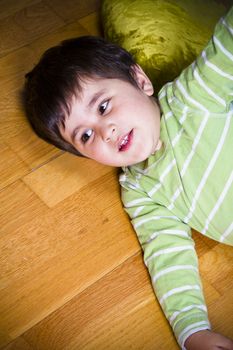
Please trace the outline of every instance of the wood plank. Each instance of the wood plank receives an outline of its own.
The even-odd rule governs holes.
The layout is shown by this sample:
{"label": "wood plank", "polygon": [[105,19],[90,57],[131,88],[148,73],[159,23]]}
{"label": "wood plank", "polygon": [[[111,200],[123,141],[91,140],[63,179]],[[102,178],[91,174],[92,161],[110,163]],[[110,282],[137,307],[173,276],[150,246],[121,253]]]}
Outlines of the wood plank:
{"label": "wood plank", "polygon": [[14,137],[9,136],[6,142],[14,151],[28,166],[32,171],[51,160],[56,158],[65,153],[54,146],[49,144],[41,139],[33,132],[29,126],[28,126]]}
{"label": "wood plank", "polygon": [[101,20],[99,15],[98,12],[94,12],[94,13],[80,19],[79,22],[89,33],[90,34],[96,36],[103,36],[103,31],[101,25]]}
{"label": "wood plank", "polygon": [[73,23],[67,24],[61,28],[59,28],[52,33],[49,34],[42,38],[40,38],[29,45],[29,47],[33,52],[35,56],[36,61],[32,62],[30,66],[33,67],[44,51],[49,48],[60,43],[62,41],[67,39],[84,35],[88,35],[88,31],[77,21]]}
{"label": "wood plank", "polygon": [[99,10],[101,1],[99,0],[84,0],[86,1],[79,0],[75,1],[71,0],[66,0],[65,5],[63,0],[44,0],[45,3],[50,7],[51,7],[54,12],[65,21],[68,23],[86,16],[93,12],[95,12]]}
{"label": "wood plank", "polygon": [[[19,180],[14,183],[8,186],[0,192],[0,215],[1,229],[0,227],[1,237],[0,244],[3,244],[5,240],[10,240],[14,237],[12,234],[16,228],[23,224],[33,221],[36,216],[40,216],[48,210],[48,208],[26,185],[21,181]],[[4,248],[1,245],[0,252]],[[12,245],[14,245],[14,240],[12,240]],[[7,238],[7,234],[9,235]]]}
{"label": "wood plank", "polygon": [[[210,317],[213,329],[217,332],[233,339],[233,306],[232,289],[228,289],[230,290],[224,292],[224,295],[221,296],[218,301],[215,302],[211,307],[209,311],[210,315]],[[231,274],[231,278],[232,280],[232,276]]]}
{"label": "wood plank", "polygon": [[214,241],[209,239],[205,237],[201,234],[194,230],[192,230],[192,238],[194,239],[195,243],[195,248],[199,259],[206,253],[207,253],[217,244],[219,243],[215,241],[214,243],[215,244],[211,246],[208,244]]}
{"label": "wood plank", "polygon": [[24,338],[39,350],[50,348],[50,350],[70,349],[111,349],[154,349],[155,343],[159,349],[178,349],[167,323],[158,304],[155,300],[147,272],[141,258],[141,253],[127,260],[123,264],[88,288],[66,305],[52,314],[40,323],[24,334]]}
{"label": "wood plank", "polygon": [[[70,300],[79,293],[134,254],[140,249],[134,234],[127,229],[129,224],[125,217],[119,220],[120,215],[119,211],[115,220],[106,217],[91,203],[90,198],[81,194],[75,194],[42,215],[34,216],[34,220],[28,223],[23,223],[11,231],[11,239],[1,236],[3,247],[1,257],[1,268],[2,274],[0,296],[0,312],[1,316],[0,325],[11,338],[15,338]],[[0,345],[5,345],[5,337]]]}
{"label": "wood plank", "polygon": [[89,183],[109,172],[113,169],[110,167],[104,166],[85,158],[79,157],[66,153],[51,161],[40,168],[24,177],[23,180],[50,208],[54,206],[85,186],[89,185]]}
{"label": "wood plank", "polygon": [[29,128],[28,123],[26,120],[25,115],[19,105],[14,102],[18,99],[18,91],[12,91],[12,95],[7,95],[7,96],[3,93],[2,99],[0,103],[0,111],[1,115],[0,126],[0,140],[6,144],[10,148],[14,149],[14,142],[9,142],[12,140],[20,133],[27,132]]}
{"label": "wood plank", "polygon": [[[141,257],[141,252],[132,257],[74,298],[62,308],[53,313],[37,325],[24,334],[24,338],[32,344],[38,346],[38,350],[47,348],[59,350],[65,348],[70,350],[81,349],[85,350],[106,349],[114,350],[117,349],[152,349],[156,348],[164,350],[169,349],[178,349],[177,345],[170,328],[155,298],[147,271]],[[219,299],[219,294],[215,292],[210,284],[205,284],[207,300],[209,300],[215,296],[215,301]]]}
{"label": "wood plank", "polygon": [[[233,251],[232,247],[223,244],[219,244],[207,253],[200,259],[201,265],[201,270],[204,275],[208,276],[209,281],[222,296],[223,294],[229,290],[232,290],[233,286],[233,278],[232,280],[233,272],[233,267],[232,263],[233,259]],[[222,267],[216,270],[216,266]],[[232,305],[232,313],[233,311],[233,304]],[[233,296],[231,301],[233,302]]]}
{"label": "wood plank", "polygon": [[64,21],[52,11],[50,10],[48,6],[41,1],[40,3],[36,3],[24,8],[17,12],[13,15],[8,17],[1,20],[0,27],[0,36],[1,44],[0,57],[1,57],[25,45],[30,43],[34,40],[41,36],[53,31],[58,28],[64,25]]}
{"label": "wood plank", "polygon": [[13,341],[8,345],[5,348],[4,346],[4,350],[33,350],[33,349],[22,337],[18,337],[17,339]]}
{"label": "wood plank", "polygon": [[11,92],[16,90],[18,87],[22,87],[24,82],[24,76],[27,72],[31,70],[38,61],[43,52],[50,47],[56,45],[61,41],[69,38],[88,34],[87,30],[82,27],[78,22],[63,26],[60,28],[54,29],[53,33],[50,33],[43,37],[33,41],[34,42],[28,45],[23,48],[15,50],[14,52],[0,59],[0,86],[2,86],[3,93],[7,95]]}
{"label": "wood plank", "polygon": [[15,13],[21,10],[30,5],[35,4],[41,1],[42,0],[22,0],[18,1],[12,0],[1,0],[0,3],[0,19],[2,19],[11,16]]}
{"label": "wood plank", "polygon": [[0,168],[0,190],[9,185],[20,178],[21,177],[25,175],[29,172],[29,169],[23,161],[8,147],[4,144],[0,144],[1,159]]}
{"label": "wood plank", "polygon": [[[91,183],[91,186],[86,187],[82,189],[82,193],[90,198],[93,204],[104,213],[107,217],[116,214],[116,216],[120,210],[120,215],[125,217],[129,224],[128,226],[131,227],[130,222],[128,215],[124,212],[123,207],[121,202],[120,191],[120,187],[118,179],[120,170],[112,168],[110,172],[105,175],[101,176],[101,178],[97,179]],[[115,213],[114,208],[117,208]]]}

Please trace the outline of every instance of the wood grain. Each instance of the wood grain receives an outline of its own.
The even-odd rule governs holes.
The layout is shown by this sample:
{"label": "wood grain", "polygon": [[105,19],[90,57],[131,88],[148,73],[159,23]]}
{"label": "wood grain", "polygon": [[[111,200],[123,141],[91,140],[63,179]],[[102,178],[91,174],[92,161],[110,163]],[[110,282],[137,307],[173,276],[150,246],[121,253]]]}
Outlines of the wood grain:
{"label": "wood grain", "polygon": [[66,0],[65,5],[63,0],[44,0],[44,1],[47,5],[51,7],[54,12],[67,22],[72,22],[76,20],[80,19],[90,14],[91,13],[96,12],[99,10],[101,1],[99,0],[90,0],[80,1]]}
{"label": "wood grain", "polygon": [[[0,84],[1,93],[0,106],[0,149],[1,155],[0,174],[0,349],[5,350],[105,350],[178,349],[170,328],[154,296],[147,271],[143,263],[141,249],[131,224],[120,203],[120,191],[118,183],[119,170],[97,164],[89,160],[66,154],[41,140],[33,134],[26,120],[20,97],[24,82],[24,74],[32,69],[45,49],[65,39],[88,34],[101,35],[99,0],[76,1],[50,0],[0,0]],[[233,299],[232,295],[233,249],[210,240],[194,232],[193,234],[199,259],[200,269],[208,308],[214,330],[233,337]]]}
{"label": "wood grain", "polygon": [[22,177],[27,173],[29,169],[15,152],[5,145],[4,144],[0,144],[0,148],[1,156],[4,161],[1,161],[0,166],[0,171],[1,175],[0,180],[0,190],[9,185],[18,179]]}
{"label": "wood grain", "polygon": [[[52,207],[65,199],[74,193],[78,191],[83,187],[88,185],[97,178],[101,178],[106,173],[111,171],[111,167],[103,166],[85,158],[81,158],[79,159],[73,155],[67,153],[49,162],[36,171],[29,174],[24,177],[23,180],[49,207]],[[89,170],[91,166],[92,171]]]}
{"label": "wood grain", "polygon": [[36,3],[22,9],[12,15],[1,20],[0,26],[1,36],[1,44],[0,57],[5,55],[14,50],[28,44],[37,38],[50,32],[54,30],[54,28],[60,27],[64,25],[64,21],[52,11],[49,8],[49,7],[42,2]]}

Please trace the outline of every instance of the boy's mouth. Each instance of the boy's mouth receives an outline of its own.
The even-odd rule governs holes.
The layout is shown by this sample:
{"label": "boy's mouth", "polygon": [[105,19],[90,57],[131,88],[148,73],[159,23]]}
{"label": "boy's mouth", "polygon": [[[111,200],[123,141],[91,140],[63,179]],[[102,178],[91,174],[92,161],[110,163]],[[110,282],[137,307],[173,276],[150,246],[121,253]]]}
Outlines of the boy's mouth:
{"label": "boy's mouth", "polygon": [[119,151],[125,151],[130,147],[132,139],[133,133],[133,128],[131,131],[122,138],[119,144]]}

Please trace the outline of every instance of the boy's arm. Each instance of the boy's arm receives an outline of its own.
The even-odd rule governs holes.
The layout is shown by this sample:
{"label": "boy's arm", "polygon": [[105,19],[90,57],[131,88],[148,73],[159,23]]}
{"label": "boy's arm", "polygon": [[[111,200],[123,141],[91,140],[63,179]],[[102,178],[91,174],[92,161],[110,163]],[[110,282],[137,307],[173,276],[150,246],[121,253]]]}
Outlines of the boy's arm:
{"label": "boy's arm", "polygon": [[194,333],[203,330],[210,329],[203,293],[198,270],[198,263],[193,241],[191,237],[190,229],[187,225],[183,223],[164,207],[157,205],[142,191],[122,188],[122,198],[127,212],[131,218],[144,252],[144,261],[148,268],[156,295],[161,306],[166,316],[172,327],[178,342],[183,349],[187,338]]}

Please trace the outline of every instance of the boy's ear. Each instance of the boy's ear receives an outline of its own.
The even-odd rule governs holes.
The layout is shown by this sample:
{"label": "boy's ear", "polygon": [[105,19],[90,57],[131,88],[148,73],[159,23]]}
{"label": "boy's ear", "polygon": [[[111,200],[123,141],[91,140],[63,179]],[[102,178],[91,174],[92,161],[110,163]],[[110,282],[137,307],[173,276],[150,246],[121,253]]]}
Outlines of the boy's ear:
{"label": "boy's ear", "polygon": [[152,84],[149,78],[148,77],[139,65],[135,64],[137,65],[133,65],[132,67],[134,74],[134,78],[136,81],[138,86],[143,92],[149,96],[152,96],[154,92],[154,89]]}

